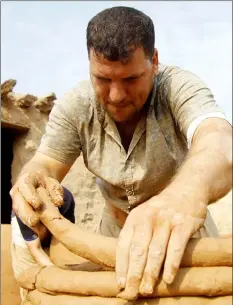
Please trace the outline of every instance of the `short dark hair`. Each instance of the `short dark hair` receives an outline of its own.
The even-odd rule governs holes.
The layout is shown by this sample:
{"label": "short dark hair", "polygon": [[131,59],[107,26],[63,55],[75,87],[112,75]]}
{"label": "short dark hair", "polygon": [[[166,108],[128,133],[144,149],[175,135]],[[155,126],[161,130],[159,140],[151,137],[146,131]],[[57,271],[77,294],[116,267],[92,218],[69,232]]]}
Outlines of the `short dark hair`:
{"label": "short dark hair", "polygon": [[150,17],[146,15],[142,12],[133,8],[129,7],[118,6],[118,7],[109,8],[102,11],[92,18],[88,24],[86,33],[88,56],[91,49],[98,55],[103,54],[104,58],[110,61],[118,61],[127,62],[134,50],[138,47],[142,47],[146,56],[152,59],[154,52],[155,35],[153,22]]}

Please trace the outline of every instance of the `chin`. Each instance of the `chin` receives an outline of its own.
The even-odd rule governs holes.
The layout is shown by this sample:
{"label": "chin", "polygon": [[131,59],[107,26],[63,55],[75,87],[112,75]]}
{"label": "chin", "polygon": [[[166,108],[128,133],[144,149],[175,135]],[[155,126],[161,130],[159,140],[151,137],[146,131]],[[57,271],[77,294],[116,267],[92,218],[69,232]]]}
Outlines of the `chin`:
{"label": "chin", "polygon": [[120,123],[128,122],[129,121],[134,117],[135,113],[134,111],[132,112],[129,108],[127,112],[126,109],[122,108],[123,109],[118,109],[114,111],[110,111],[110,109],[107,109],[107,111],[109,115],[115,122]]}
{"label": "chin", "polygon": [[130,116],[122,116],[114,115],[110,113],[111,118],[116,122],[119,123],[123,123],[127,122],[131,120],[133,116],[132,115]]}

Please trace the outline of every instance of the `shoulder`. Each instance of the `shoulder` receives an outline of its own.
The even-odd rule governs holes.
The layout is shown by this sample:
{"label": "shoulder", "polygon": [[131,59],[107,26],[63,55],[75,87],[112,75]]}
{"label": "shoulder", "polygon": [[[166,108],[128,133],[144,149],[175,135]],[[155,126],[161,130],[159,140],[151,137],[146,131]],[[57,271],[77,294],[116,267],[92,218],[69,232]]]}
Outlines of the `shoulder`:
{"label": "shoulder", "polygon": [[94,92],[93,88],[90,81],[88,80],[85,80],[81,81],[74,87],[68,91],[60,98],[56,101],[56,105],[71,109],[73,108],[84,107],[89,107],[89,105],[93,105],[95,99]]}
{"label": "shoulder", "polygon": [[194,90],[201,87],[203,88],[207,88],[206,84],[201,80],[201,78],[194,73],[188,70],[183,69],[177,66],[172,66],[161,64],[159,64],[159,70],[157,82],[158,82],[158,88],[167,94],[175,91],[179,91],[183,86],[188,85],[190,90],[191,89],[195,89]]}
{"label": "shoulder", "polygon": [[53,110],[53,113],[57,111],[61,112],[70,119],[76,120],[77,118],[85,120],[92,115],[95,104],[95,98],[94,91],[90,80],[84,80],[84,81],[80,81],[77,85],[68,91],[60,98],[56,100]]}
{"label": "shoulder", "polygon": [[178,77],[182,79],[182,80],[195,79],[200,79],[196,74],[188,70],[182,69],[182,68],[178,66],[172,65],[159,64],[158,78],[160,82],[163,82],[169,79]]}

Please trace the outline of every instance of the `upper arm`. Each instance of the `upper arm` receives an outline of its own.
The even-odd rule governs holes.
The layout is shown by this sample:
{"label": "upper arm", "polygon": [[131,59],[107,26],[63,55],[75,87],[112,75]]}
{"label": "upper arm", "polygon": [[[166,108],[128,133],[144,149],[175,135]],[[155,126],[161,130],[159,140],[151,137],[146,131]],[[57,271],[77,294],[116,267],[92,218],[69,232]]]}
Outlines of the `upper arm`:
{"label": "upper arm", "polygon": [[187,143],[192,140],[192,137],[196,129],[205,118],[214,117],[225,118],[225,115],[222,110],[216,102],[213,93],[199,77],[192,73],[178,68],[174,68],[168,75],[167,79],[165,80],[165,84],[167,88],[167,100],[175,121],[187,141]]}
{"label": "upper arm", "polygon": [[196,129],[194,133],[193,138],[191,145],[191,149],[206,149],[210,150],[212,148],[216,150],[221,151],[227,157],[228,161],[232,162],[232,127],[230,123],[225,120],[218,118],[209,118],[202,121]]}
{"label": "upper arm", "polygon": [[[45,162],[49,162],[52,161],[52,166],[56,166],[56,163],[60,167],[65,168],[65,165],[70,166],[72,165],[81,152],[81,143],[80,138],[77,127],[78,118],[77,103],[77,94],[72,91],[65,95],[61,99],[57,100],[49,116],[49,120],[46,126],[45,134],[43,136],[39,147],[37,151],[41,153],[35,157],[41,159],[43,158]],[[45,155],[49,157],[50,160],[44,156],[41,156],[41,154]]]}

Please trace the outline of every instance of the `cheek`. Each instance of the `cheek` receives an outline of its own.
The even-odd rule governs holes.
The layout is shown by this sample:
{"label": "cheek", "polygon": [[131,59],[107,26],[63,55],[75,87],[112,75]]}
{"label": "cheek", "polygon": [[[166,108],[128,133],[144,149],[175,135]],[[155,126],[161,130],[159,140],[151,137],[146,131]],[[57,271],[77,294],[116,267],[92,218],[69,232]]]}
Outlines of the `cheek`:
{"label": "cheek", "polygon": [[95,84],[94,89],[96,96],[101,100],[106,100],[108,96],[108,88],[105,86],[99,85]]}
{"label": "cheek", "polygon": [[144,105],[147,100],[148,97],[153,87],[154,78],[152,74],[152,77],[148,77],[148,78],[142,85],[141,83],[140,90],[140,94],[139,92],[140,98],[140,103]]}
{"label": "cheek", "polygon": [[142,84],[137,86],[132,90],[130,90],[129,95],[130,93],[130,98],[134,105],[139,111],[145,103],[147,99],[148,93],[148,88],[145,88],[145,84],[144,87]]}

